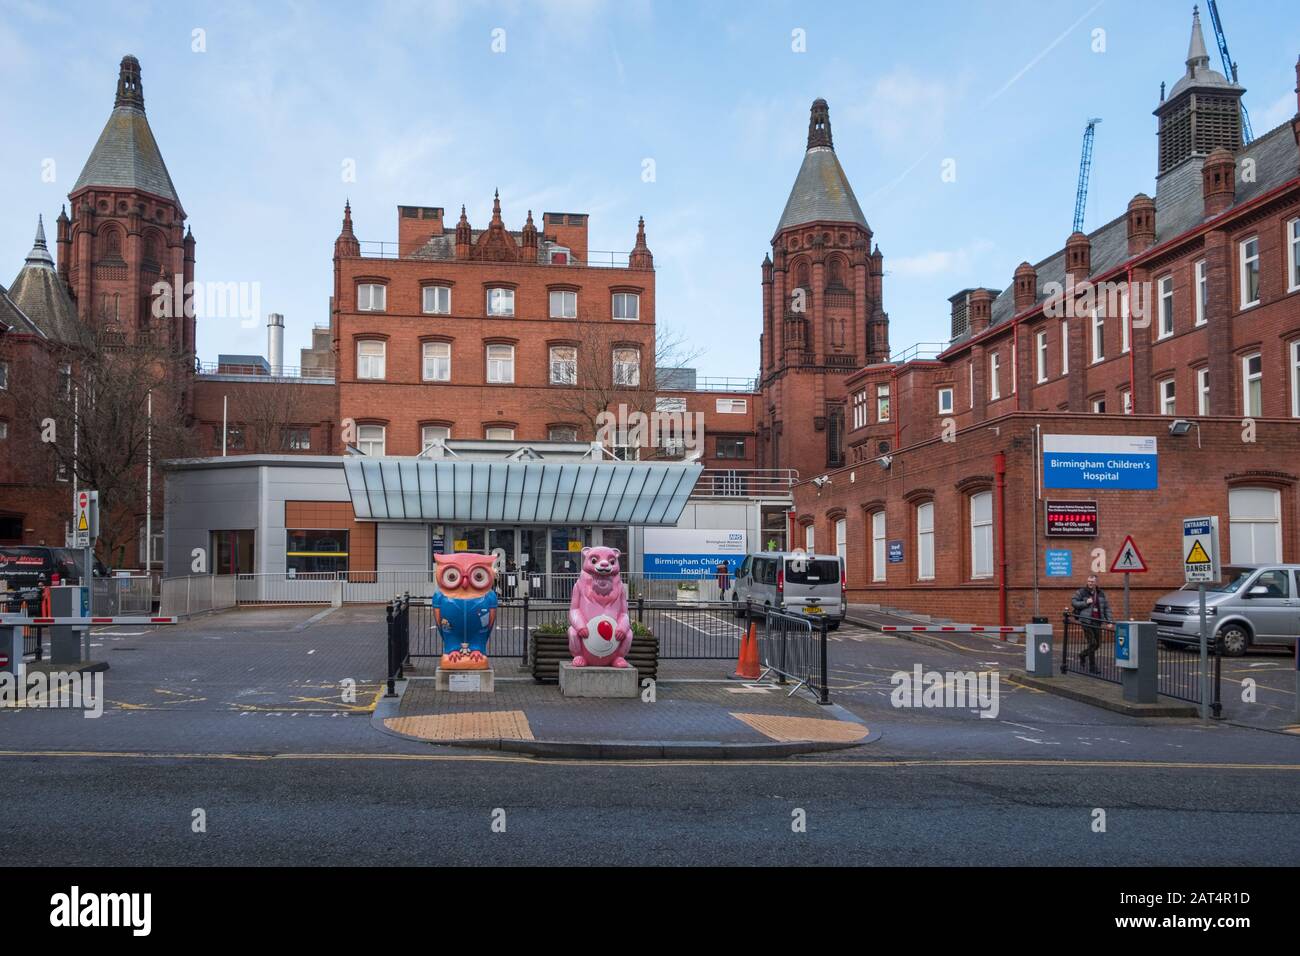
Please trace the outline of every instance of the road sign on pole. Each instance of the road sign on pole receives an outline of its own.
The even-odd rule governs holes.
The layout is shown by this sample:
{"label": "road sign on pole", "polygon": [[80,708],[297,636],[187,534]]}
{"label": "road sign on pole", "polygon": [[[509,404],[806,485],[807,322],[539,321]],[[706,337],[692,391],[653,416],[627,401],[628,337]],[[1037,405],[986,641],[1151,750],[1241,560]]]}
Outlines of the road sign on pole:
{"label": "road sign on pole", "polygon": [[1182,551],[1186,583],[1198,584],[1198,601],[1200,620],[1200,710],[1202,719],[1209,719],[1209,682],[1208,660],[1209,634],[1205,584],[1218,582],[1221,576],[1219,552],[1219,521],[1217,516],[1205,516],[1184,519]]}
{"label": "road sign on pole", "polygon": [[1131,535],[1127,535],[1120,550],[1112,563],[1110,571],[1124,573],[1146,573],[1148,568]]}

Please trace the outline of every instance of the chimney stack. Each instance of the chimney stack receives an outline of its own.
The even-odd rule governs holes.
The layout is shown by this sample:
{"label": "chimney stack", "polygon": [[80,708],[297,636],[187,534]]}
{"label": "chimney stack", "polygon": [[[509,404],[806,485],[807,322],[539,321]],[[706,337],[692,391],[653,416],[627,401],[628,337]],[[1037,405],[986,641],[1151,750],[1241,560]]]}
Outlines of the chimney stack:
{"label": "chimney stack", "polygon": [[1148,195],[1139,192],[1128,204],[1127,217],[1127,229],[1128,251],[1129,256],[1138,255],[1154,245],[1156,237],[1155,224],[1155,203]]}
{"label": "chimney stack", "polygon": [[1230,209],[1235,200],[1235,161],[1231,152],[1222,147],[1217,147],[1206,157],[1202,169],[1204,212],[1206,217],[1216,216]]}
{"label": "chimney stack", "polygon": [[1015,271],[1013,281],[1014,309],[1016,314],[1022,313],[1032,308],[1037,300],[1037,273],[1033,266],[1026,261],[1021,263]]}
{"label": "chimney stack", "polygon": [[267,319],[268,343],[268,362],[273,376],[283,375],[283,352],[284,318],[282,314],[270,313]]}

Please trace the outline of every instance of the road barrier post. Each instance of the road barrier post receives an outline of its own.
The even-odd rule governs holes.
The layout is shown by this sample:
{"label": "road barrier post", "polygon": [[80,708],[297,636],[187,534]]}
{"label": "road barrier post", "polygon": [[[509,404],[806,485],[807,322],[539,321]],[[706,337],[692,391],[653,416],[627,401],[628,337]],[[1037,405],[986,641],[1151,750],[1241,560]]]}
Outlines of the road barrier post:
{"label": "road barrier post", "polygon": [[24,628],[19,626],[0,625],[0,673],[11,673],[16,683],[22,688],[25,675],[25,667],[23,659],[24,645]]}
{"label": "road barrier post", "polygon": [[1156,646],[1157,625],[1150,621],[1126,621],[1116,623],[1114,651],[1116,666],[1120,669],[1123,698],[1126,702],[1156,703],[1158,695],[1158,679],[1159,665]]}
{"label": "road barrier post", "polygon": [[[89,632],[88,627],[72,625],[57,625],[52,628],[50,644],[50,661],[56,664],[77,664],[89,659],[87,646],[83,658],[83,645]],[[81,586],[62,585],[49,588],[51,617],[86,617],[90,616],[89,597],[89,588]]]}
{"label": "road barrier post", "polygon": [[1038,677],[1051,677],[1053,673],[1053,635],[1052,626],[1047,617],[1035,617],[1025,630],[1025,670],[1027,675]]}

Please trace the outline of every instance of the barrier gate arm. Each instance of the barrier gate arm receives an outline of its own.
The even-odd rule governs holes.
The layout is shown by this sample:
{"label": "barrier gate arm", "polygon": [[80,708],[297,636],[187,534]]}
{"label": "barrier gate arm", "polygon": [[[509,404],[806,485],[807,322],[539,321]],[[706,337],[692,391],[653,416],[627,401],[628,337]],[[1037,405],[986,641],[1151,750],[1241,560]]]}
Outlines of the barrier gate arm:
{"label": "barrier gate arm", "polygon": [[0,614],[0,626],[36,626],[63,625],[78,626],[120,624],[177,624],[179,619],[175,616],[158,616],[56,617],[31,617],[14,614]]}

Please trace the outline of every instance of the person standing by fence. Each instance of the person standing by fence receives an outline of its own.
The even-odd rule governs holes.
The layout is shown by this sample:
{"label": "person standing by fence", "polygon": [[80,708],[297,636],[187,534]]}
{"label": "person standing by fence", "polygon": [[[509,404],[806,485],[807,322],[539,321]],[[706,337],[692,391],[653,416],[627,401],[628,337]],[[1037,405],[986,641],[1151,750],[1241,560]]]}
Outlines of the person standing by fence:
{"label": "person standing by fence", "polygon": [[1074,594],[1071,604],[1075,614],[1083,627],[1086,645],[1079,655],[1079,662],[1081,667],[1087,658],[1090,673],[1099,673],[1096,657],[1100,642],[1100,624],[1111,622],[1112,618],[1108,598],[1100,588],[1097,576],[1093,574],[1087,578],[1087,583]]}

